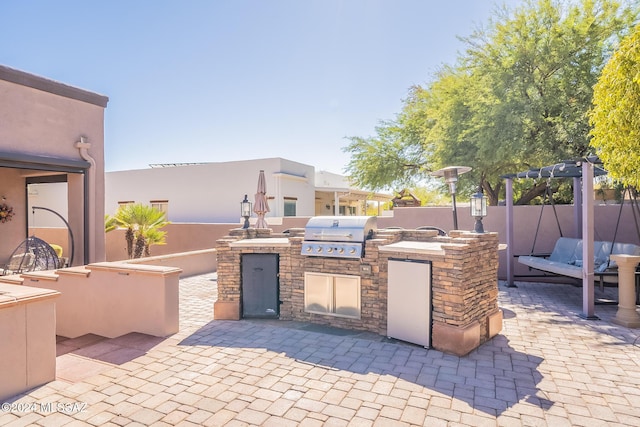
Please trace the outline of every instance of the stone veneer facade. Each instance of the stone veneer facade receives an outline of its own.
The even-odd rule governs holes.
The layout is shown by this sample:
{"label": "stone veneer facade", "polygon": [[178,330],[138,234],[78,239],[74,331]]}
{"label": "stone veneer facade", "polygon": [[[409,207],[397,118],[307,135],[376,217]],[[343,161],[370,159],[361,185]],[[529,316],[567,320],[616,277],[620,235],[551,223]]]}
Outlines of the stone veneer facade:
{"label": "stone veneer facade", "polygon": [[[449,353],[465,355],[500,332],[502,325],[502,313],[498,306],[498,237],[497,233],[480,234],[454,231],[447,237],[437,236],[437,232],[428,230],[378,230],[371,239],[366,241],[364,258],[360,259],[317,257],[300,255],[305,229],[291,229],[288,235],[272,235],[270,229],[232,229],[229,235],[217,241],[218,267],[218,299],[214,307],[214,319],[239,320],[242,315],[241,259],[243,254],[268,253],[279,255],[279,277],[280,319],[309,322],[343,328],[368,331],[383,335],[387,333],[387,292],[388,262],[390,258],[430,261],[432,278],[431,286],[432,308],[431,347]],[[361,318],[357,319],[304,312],[304,272],[328,273],[361,277]],[[394,248],[392,244],[400,242],[416,242],[435,243],[438,251],[409,251]]]}

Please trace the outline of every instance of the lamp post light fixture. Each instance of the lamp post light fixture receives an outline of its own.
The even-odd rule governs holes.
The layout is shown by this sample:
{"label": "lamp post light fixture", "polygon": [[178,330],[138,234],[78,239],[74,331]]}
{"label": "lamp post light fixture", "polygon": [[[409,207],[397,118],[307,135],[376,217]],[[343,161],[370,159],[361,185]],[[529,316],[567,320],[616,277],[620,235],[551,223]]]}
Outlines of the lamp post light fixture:
{"label": "lamp post light fixture", "polygon": [[484,230],[482,220],[487,214],[487,200],[482,192],[481,188],[478,188],[477,192],[471,195],[470,199],[471,215],[475,220],[474,233],[484,233]]}
{"label": "lamp post light fixture", "polygon": [[446,184],[448,184],[452,199],[453,221],[455,230],[459,229],[458,228],[457,216],[456,201],[456,185],[458,180],[458,176],[464,173],[468,172],[473,168],[464,166],[450,166],[438,170],[431,173],[432,176],[440,177],[444,178]]}
{"label": "lamp post light fixture", "polygon": [[251,215],[252,208],[252,204],[248,199],[246,194],[245,193],[244,199],[241,203],[241,216],[245,219],[244,224],[242,228],[245,229],[249,228],[249,219]]}

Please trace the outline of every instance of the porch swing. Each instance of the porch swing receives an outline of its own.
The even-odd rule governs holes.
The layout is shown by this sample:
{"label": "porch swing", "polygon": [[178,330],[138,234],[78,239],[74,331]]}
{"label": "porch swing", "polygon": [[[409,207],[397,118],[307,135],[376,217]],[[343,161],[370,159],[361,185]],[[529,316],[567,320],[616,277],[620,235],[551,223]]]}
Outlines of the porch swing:
{"label": "porch swing", "polygon": [[[565,276],[580,279],[582,275],[582,239],[564,237],[562,231],[553,199],[550,193],[550,180],[554,175],[552,170],[548,179],[545,191],[545,200],[548,196],[554,212],[556,222],[560,236],[556,242],[553,251],[549,253],[535,253],[535,245],[539,231],[545,204],[544,199],[535,233],[530,255],[526,256],[518,256],[518,261],[532,269],[540,270],[544,275]],[[617,283],[617,266],[610,259],[611,254],[623,254],[640,255],[640,247],[631,243],[616,243],[626,192],[631,196],[631,188],[626,188],[622,196],[622,200],[618,214],[613,237],[611,241],[594,241],[594,275],[599,277],[600,287],[604,288],[604,283]],[[640,240],[640,229],[637,217],[638,203],[634,194],[632,205],[632,211],[636,227],[636,231]],[[531,275],[521,277],[541,277]]]}
{"label": "porch swing", "polygon": [[[608,172],[601,167],[602,163],[596,155],[565,161],[557,164],[523,172],[505,175],[506,208],[507,272],[506,287],[517,287],[514,282],[514,262],[517,258],[519,264],[553,275],[569,277],[582,281],[582,311],[579,316],[585,319],[598,319],[594,312],[594,278],[599,277],[601,281],[618,281],[618,269],[614,262],[609,262],[609,255],[614,254],[640,255],[640,245],[614,242],[599,242],[594,239],[595,230],[593,198],[593,179]],[[575,232],[582,238],[558,237],[550,257],[514,255],[513,202],[513,180],[517,178],[547,178],[553,175],[557,178],[573,178],[575,202],[573,207]],[[599,264],[596,270],[596,258],[599,263],[603,255],[606,262]],[[614,238],[618,241],[618,230]],[[640,273],[636,272],[636,280]],[[583,257],[588,257],[583,263]]]}

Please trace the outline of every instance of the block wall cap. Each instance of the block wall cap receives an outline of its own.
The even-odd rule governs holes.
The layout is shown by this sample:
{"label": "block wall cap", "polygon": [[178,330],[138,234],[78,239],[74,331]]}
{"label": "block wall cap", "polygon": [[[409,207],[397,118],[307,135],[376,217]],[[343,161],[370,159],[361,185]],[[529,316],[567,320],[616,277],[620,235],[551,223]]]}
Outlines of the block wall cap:
{"label": "block wall cap", "polygon": [[124,262],[101,262],[87,265],[87,269],[91,271],[112,271],[129,274],[134,273],[156,275],[167,275],[178,274],[182,272],[182,269],[176,267],[164,266],[158,266],[139,264],[131,264]]}

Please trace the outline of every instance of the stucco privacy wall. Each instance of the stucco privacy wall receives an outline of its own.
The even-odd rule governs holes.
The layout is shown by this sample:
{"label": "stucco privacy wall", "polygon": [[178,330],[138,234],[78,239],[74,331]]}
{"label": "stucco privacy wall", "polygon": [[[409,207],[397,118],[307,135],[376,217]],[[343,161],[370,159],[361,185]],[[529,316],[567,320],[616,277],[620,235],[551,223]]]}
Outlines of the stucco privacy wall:
{"label": "stucco privacy wall", "polygon": [[[535,233],[541,206],[514,206],[514,238],[515,254],[530,254],[535,237],[535,250],[539,253],[551,251],[559,235],[553,212],[549,206],[545,207],[537,239]],[[217,240],[228,234],[229,230],[239,226],[239,222],[235,224],[187,224],[183,223],[171,224],[164,229],[168,232],[166,245],[152,247],[152,255],[161,255],[213,248]],[[452,214],[451,207],[420,207],[418,208],[395,208],[393,217],[377,217],[378,228],[397,226],[409,229],[424,225],[434,225],[449,231],[452,227]],[[596,205],[594,209],[596,240],[613,240],[620,205]],[[616,242],[640,244],[635,228],[635,223],[630,204],[624,204]],[[488,215],[483,221],[485,230],[498,233],[499,243],[506,243],[506,232],[505,207],[488,207]],[[113,261],[126,259],[126,251],[123,231],[117,230],[107,234],[107,260]],[[573,206],[556,206],[558,217],[565,237],[573,237],[574,230]],[[271,225],[272,232],[277,233],[287,229],[305,227],[309,217],[283,217],[282,225]],[[468,215],[468,207],[461,207],[458,212],[459,227],[463,230],[473,230],[473,219]],[[500,250],[498,276],[501,280],[506,277],[506,250]],[[516,274],[531,274],[526,267],[516,262],[514,264]],[[35,231],[38,236],[40,231]]]}
{"label": "stucco privacy wall", "polygon": [[[240,226],[239,222],[235,224],[178,223],[172,223],[161,229],[167,232],[165,245],[155,245],[151,247],[151,255],[155,256],[209,249],[214,248],[217,240],[228,234],[229,230]],[[115,261],[127,259],[126,243],[124,234],[125,230],[115,230],[107,233],[107,261]],[[294,227],[305,227],[309,217],[287,217],[283,219],[282,224],[270,226],[273,232],[279,232]]]}
{"label": "stucco privacy wall", "polygon": [[[534,248],[535,253],[550,253],[560,235],[552,207],[546,205],[543,211],[541,206],[514,206],[514,244],[513,253],[517,255],[529,255]],[[615,235],[615,242],[640,244],[633,213],[632,206],[625,201],[616,234],[616,225],[621,205],[594,205],[594,222],[595,240],[611,241]],[[378,227],[400,226],[409,229],[425,225],[437,226],[448,231],[452,229],[452,207],[418,207],[414,208],[395,208],[392,217],[378,217]],[[506,244],[506,208],[502,206],[490,206],[486,217],[483,221],[485,231],[498,232],[499,243]],[[557,205],[556,210],[563,237],[578,237],[576,224],[573,205]],[[473,230],[474,219],[469,216],[469,206],[458,206],[458,222],[460,230]],[[506,278],[506,250],[500,250],[499,255],[499,264],[498,277],[502,279]],[[514,262],[514,271],[516,275],[539,274],[529,271],[527,267]],[[542,212],[543,213],[537,235],[536,230]]]}
{"label": "stucco privacy wall", "polygon": [[[108,101],[108,97],[0,65],[0,153],[6,158],[9,154],[33,156],[41,159],[50,158],[59,160],[82,161],[81,153],[76,144],[82,136],[89,145],[85,155],[92,159],[88,174],[89,216],[86,232],[89,244],[87,262],[104,260],[104,110]],[[14,208],[16,214],[12,222],[1,224],[3,237],[0,247],[0,259],[5,259],[10,253],[25,237],[26,208],[25,203],[25,178],[52,174],[48,172],[31,169],[12,170],[5,160],[0,170],[0,192]],[[82,174],[68,174],[68,190],[69,222],[73,230],[78,253],[84,253],[84,180]],[[84,261],[78,256],[78,262]]]}

